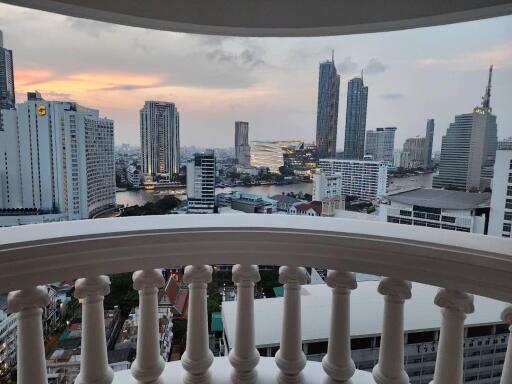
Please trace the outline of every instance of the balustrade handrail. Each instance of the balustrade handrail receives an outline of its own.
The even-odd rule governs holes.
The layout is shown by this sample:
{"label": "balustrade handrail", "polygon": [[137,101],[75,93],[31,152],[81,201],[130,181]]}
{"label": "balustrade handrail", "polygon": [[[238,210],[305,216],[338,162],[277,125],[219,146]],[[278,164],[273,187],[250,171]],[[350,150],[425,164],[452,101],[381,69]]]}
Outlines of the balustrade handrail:
{"label": "balustrade handrail", "polygon": [[84,277],[180,265],[225,264],[244,264],[310,266],[374,274],[439,286],[510,302],[512,301],[512,242],[508,239],[436,229],[348,219],[266,215],[165,215],[153,216],[87,220],[0,228],[0,292],[29,288],[36,285]]}

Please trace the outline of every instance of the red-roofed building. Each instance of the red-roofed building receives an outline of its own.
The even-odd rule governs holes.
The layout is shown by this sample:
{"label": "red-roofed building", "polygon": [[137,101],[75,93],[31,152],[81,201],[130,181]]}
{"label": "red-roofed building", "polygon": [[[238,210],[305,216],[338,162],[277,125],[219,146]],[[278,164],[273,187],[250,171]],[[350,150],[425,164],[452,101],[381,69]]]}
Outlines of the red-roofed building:
{"label": "red-roofed building", "polygon": [[322,202],[314,201],[309,203],[299,203],[295,204],[290,208],[288,213],[291,215],[295,215],[316,216],[321,216],[322,212]]}

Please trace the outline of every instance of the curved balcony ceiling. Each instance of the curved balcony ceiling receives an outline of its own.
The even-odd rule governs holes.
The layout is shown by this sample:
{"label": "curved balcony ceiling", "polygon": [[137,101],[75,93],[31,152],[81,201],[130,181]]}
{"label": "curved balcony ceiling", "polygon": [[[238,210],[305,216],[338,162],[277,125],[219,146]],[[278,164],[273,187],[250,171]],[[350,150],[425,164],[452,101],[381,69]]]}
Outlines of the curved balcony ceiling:
{"label": "curved balcony ceiling", "polygon": [[183,32],[240,36],[317,36],[389,31],[453,23],[499,16],[512,13],[512,0],[506,0],[350,0],[143,0],[0,0],[6,3],[77,17],[145,28]]}

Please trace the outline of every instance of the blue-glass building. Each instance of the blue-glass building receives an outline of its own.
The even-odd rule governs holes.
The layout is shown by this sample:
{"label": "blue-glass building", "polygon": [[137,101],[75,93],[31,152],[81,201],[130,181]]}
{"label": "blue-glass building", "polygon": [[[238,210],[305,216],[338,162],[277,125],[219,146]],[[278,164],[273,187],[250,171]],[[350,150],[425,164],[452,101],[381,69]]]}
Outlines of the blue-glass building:
{"label": "blue-glass building", "polygon": [[364,159],[364,154],[365,132],[367,111],[368,87],[364,85],[362,76],[351,79],[348,84],[347,98],[346,124],[345,128],[344,159]]}
{"label": "blue-glass building", "polygon": [[338,76],[333,57],[332,61],[326,61],[320,64],[319,71],[319,82],[318,93],[317,116],[316,143],[319,158],[334,158],[336,154],[336,147],[337,129],[338,113],[339,97],[340,75]]}

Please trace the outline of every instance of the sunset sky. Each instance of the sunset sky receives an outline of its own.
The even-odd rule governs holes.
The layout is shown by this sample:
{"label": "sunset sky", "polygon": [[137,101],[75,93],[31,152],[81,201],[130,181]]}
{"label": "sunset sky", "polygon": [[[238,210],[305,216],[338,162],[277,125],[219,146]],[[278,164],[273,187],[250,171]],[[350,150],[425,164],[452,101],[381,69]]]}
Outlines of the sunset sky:
{"label": "sunset sky", "polygon": [[338,132],[338,148],[343,148],[347,81],[364,69],[364,77],[369,89],[367,130],[385,126],[398,126],[395,147],[401,147],[405,138],[423,135],[427,117],[436,119],[435,149],[440,148],[441,137],[456,114],[470,112],[484,94],[489,64],[495,67],[491,104],[498,119],[498,134],[501,139],[512,135],[512,16],[438,27],[373,34],[312,38],[246,38],[205,36],[157,31],[108,24],[73,18],[0,4],[0,28],[4,34],[4,46],[14,51],[16,102],[24,102],[26,91],[39,90],[46,99],[76,101],[86,106],[99,109],[101,114],[115,121],[116,143],[139,144],[139,111],[146,99],[175,102],[180,112],[182,145],[221,147],[234,146],[234,120],[247,120],[250,124],[250,140],[301,139],[313,142],[315,134],[318,63],[331,57],[332,48],[342,78]]}

